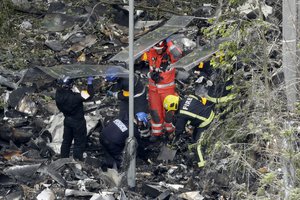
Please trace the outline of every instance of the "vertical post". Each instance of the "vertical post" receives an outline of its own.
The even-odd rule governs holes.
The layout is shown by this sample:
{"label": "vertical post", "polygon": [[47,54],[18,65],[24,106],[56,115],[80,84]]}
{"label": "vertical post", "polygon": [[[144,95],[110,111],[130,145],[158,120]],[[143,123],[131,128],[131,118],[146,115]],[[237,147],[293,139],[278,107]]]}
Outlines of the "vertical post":
{"label": "vertical post", "polygon": [[128,137],[129,145],[128,143],[129,149],[130,161],[127,176],[127,181],[129,188],[133,188],[135,187],[136,167],[135,149],[134,128],[134,97],[134,58],[133,53],[134,31],[134,0],[129,0],[129,95],[129,139]]}
{"label": "vertical post", "polygon": [[[283,65],[285,84],[287,100],[286,104],[289,111],[295,111],[295,104],[298,100],[297,89],[298,66],[297,59],[297,13],[297,6],[296,2],[299,0],[282,0],[283,9],[282,13],[283,17],[283,23],[282,21],[283,29]],[[286,157],[284,156],[281,160],[283,167],[283,175],[285,192],[284,197],[285,200],[290,199],[291,190],[294,188],[295,182],[295,170],[290,157]],[[293,146],[288,139],[284,138],[282,143],[284,151],[289,152],[293,152]],[[290,130],[290,124],[287,124],[286,130]]]}
{"label": "vertical post", "polygon": [[297,11],[296,0],[283,0],[283,24],[282,22],[283,28],[283,67],[285,79],[285,83],[287,99],[287,106],[290,111],[294,111],[295,107],[295,104],[297,100],[297,86],[296,88],[298,70],[297,69],[297,56],[296,52],[297,48],[297,40],[296,42],[297,32],[296,28],[297,26]]}

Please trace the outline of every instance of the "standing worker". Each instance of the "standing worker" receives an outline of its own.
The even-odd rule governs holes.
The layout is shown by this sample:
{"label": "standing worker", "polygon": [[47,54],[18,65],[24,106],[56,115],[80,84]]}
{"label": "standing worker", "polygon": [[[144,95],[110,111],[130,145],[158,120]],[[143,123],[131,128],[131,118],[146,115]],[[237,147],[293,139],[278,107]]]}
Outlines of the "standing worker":
{"label": "standing worker", "polygon": [[[112,88],[106,92],[108,96],[112,96],[119,100],[119,119],[128,120],[129,118],[129,78],[127,77],[119,77],[118,72],[119,74],[119,69],[114,67],[111,67],[107,69],[105,78],[107,82],[113,83]],[[145,87],[141,81],[139,76],[135,75],[134,78],[134,114],[135,114],[139,112],[143,112],[147,113],[148,112],[146,91]]]}
{"label": "standing worker", "polygon": [[147,62],[149,66],[148,81],[149,81],[148,88],[148,94],[151,118],[151,128],[152,132],[151,135],[155,137],[163,135],[163,131],[164,127],[167,132],[173,132],[174,128],[172,125],[171,121],[165,120],[165,112],[163,106],[163,102],[164,98],[168,95],[175,95],[176,93],[175,88],[176,90],[175,80],[176,72],[175,68],[168,68],[169,64],[176,62],[177,60],[181,58],[182,54],[181,50],[176,47],[170,40],[165,40],[167,41],[162,41],[157,44],[148,51],[143,54],[141,60]]}
{"label": "standing worker", "polygon": [[58,108],[64,115],[64,128],[63,139],[61,147],[61,158],[68,158],[70,153],[70,148],[74,139],[73,158],[79,160],[83,161],[83,153],[85,149],[86,143],[87,128],[86,127],[86,121],[84,117],[84,113],[83,102],[91,98],[94,94],[92,82],[93,78],[88,76],[87,83],[87,91],[79,91],[77,87],[73,85],[73,81],[70,77],[66,76],[57,81],[58,85],[56,92],[55,98],[56,104]]}

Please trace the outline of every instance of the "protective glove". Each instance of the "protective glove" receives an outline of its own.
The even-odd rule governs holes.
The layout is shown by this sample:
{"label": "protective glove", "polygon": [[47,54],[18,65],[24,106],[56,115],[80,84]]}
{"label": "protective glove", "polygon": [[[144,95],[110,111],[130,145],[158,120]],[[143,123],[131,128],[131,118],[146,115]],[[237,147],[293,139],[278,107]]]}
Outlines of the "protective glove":
{"label": "protective glove", "polygon": [[[169,146],[169,148],[173,149],[177,149],[178,147],[179,135],[175,135],[174,133],[172,134],[170,134],[169,137],[169,141],[167,145]],[[170,141],[170,136],[172,138]]]}
{"label": "protective glove", "polygon": [[185,127],[185,132],[190,136],[192,136],[194,131],[195,127],[191,125],[189,125]]}
{"label": "protective glove", "polygon": [[179,140],[180,136],[179,138],[179,134],[175,134],[175,132],[171,133],[170,134],[169,132],[168,137],[169,142],[168,142],[170,145],[171,146],[177,145],[176,144]]}
{"label": "protective glove", "polygon": [[168,68],[170,64],[169,62],[162,62],[159,69],[162,71],[165,71],[163,72],[167,71]]}
{"label": "protective glove", "polygon": [[94,79],[94,78],[90,76],[90,77],[87,78],[87,84],[90,85],[91,85]]}
{"label": "protective glove", "polygon": [[118,94],[118,92],[113,92],[109,90],[107,92],[107,96],[112,97],[113,97],[117,98]]}
{"label": "protective glove", "polygon": [[159,72],[154,71],[150,73],[150,76],[153,81],[157,84],[158,83],[162,80],[164,79],[161,77]]}
{"label": "protective glove", "polygon": [[204,76],[201,76],[194,82],[198,83],[202,83],[205,78]]}
{"label": "protective glove", "polygon": [[206,85],[210,87],[211,86],[213,86],[213,82],[211,80],[207,80]]}

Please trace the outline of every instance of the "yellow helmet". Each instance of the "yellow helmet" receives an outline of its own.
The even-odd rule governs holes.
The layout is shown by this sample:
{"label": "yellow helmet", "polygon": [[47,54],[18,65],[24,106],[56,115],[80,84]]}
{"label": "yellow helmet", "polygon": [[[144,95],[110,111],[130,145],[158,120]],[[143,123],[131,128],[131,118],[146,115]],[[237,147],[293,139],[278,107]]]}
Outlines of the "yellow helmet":
{"label": "yellow helmet", "polygon": [[178,108],[179,100],[179,96],[171,95],[167,95],[169,96],[166,96],[163,102],[163,103],[164,108],[168,111],[172,111],[170,110],[176,111]]}

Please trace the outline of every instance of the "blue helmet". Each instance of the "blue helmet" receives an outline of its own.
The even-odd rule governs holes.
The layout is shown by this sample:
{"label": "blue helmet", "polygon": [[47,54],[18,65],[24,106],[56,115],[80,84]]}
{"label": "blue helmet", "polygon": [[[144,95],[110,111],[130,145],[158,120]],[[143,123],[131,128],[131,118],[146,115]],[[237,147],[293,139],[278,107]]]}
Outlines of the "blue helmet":
{"label": "blue helmet", "polygon": [[117,80],[118,79],[118,75],[119,69],[114,67],[111,67],[107,69],[105,79],[107,80],[105,81],[112,82],[113,82]]}
{"label": "blue helmet", "polygon": [[148,115],[144,112],[140,112],[136,113],[136,119],[141,122],[143,122],[144,126],[147,126],[148,122]]}

